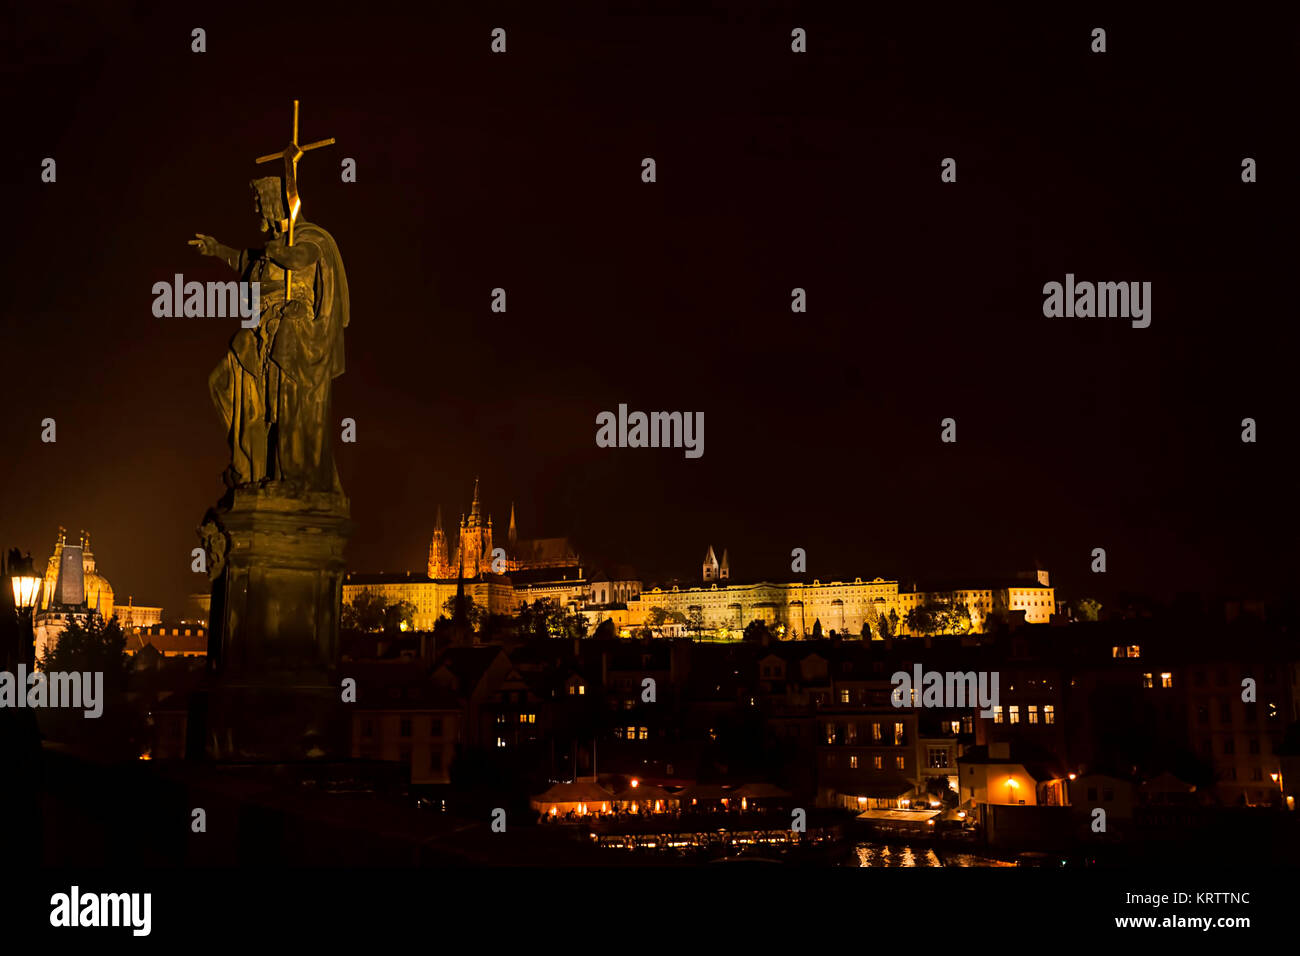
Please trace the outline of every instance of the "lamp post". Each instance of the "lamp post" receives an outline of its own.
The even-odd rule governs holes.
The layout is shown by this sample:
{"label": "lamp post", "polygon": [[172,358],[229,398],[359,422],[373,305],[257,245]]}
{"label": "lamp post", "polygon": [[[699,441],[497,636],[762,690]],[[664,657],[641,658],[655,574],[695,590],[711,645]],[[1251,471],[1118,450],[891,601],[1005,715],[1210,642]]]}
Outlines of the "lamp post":
{"label": "lamp post", "polygon": [[14,548],[9,555],[8,569],[15,612],[19,625],[17,662],[34,667],[34,634],[32,629],[34,610],[42,591],[42,579],[35,574],[30,554],[23,556]]}

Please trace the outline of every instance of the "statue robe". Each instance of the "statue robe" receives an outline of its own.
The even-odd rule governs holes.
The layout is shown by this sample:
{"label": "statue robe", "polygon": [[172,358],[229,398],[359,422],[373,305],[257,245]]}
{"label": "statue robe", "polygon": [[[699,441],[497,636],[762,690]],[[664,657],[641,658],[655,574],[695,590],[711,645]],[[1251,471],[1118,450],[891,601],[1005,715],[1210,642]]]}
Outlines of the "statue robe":
{"label": "statue robe", "polygon": [[344,371],[343,332],[351,316],[346,278],[336,244],[327,231],[309,222],[297,223],[293,247],[314,246],[315,261],[304,270],[291,270],[291,300],[284,301],[284,269],[258,249],[241,252],[239,267],[242,279],[260,282],[261,314],[258,329],[241,329],[232,339],[225,360],[209,377],[210,392],[229,432],[234,483],[274,480],[296,484],[306,491],[342,494],[332,454],[331,382]]}

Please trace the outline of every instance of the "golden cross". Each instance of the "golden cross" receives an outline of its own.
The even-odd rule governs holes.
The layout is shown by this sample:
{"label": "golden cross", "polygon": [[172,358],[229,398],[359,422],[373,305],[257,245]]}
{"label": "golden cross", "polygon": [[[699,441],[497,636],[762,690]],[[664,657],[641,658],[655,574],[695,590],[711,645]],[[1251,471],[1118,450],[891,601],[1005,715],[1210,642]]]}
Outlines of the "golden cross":
{"label": "golden cross", "polygon": [[[257,158],[255,163],[260,164],[283,158],[285,168],[285,190],[288,201],[286,239],[286,246],[292,246],[294,226],[301,206],[296,177],[296,165],[306,151],[334,144],[336,139],[330,138],[299,146],[298,141],[299,111],[299,101],[295,99],[293,103],[293,126],[291,143],[282,151]],[[287,303],[289,299],[291,272],[285,269],[285,298]]]}

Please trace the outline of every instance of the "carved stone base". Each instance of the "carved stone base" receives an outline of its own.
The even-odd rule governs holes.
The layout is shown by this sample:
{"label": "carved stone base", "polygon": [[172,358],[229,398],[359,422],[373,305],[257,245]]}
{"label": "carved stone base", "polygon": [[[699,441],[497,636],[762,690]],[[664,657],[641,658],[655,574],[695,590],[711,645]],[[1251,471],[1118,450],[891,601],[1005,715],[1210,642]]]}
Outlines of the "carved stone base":
{"label": "carved stone base", "polygon": [[347,756],[347,719],[337,678],[339,618],[345,565],[343,552],[352,528],[345,496],[306,492],[271,482],[260,486],[234,488],[206,517],[201,532],[208,553],[212,592],[209,626],[209,669],[214,681],[207,705],[205,735],[207,755],[212,759],[286,761]]}

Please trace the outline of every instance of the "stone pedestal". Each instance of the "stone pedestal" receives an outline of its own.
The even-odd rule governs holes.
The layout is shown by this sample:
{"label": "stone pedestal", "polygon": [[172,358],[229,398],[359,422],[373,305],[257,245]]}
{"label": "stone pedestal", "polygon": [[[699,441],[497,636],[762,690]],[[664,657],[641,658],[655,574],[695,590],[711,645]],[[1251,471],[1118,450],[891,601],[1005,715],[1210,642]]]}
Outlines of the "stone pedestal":
{"label": "stone pedestal", "polygon": [[339,618],[345,565],[343,551],[352,528],[345,496],[302,492],[272,482],[259,486],[233,489],[206,517],[200,531],[208,556],[212,593],[209,624],[209,670],[213,680],[206,706],[204,737],[209,759],[282,762],[312,759],[338,759],[348,756],[348,727],[337,673]]}

